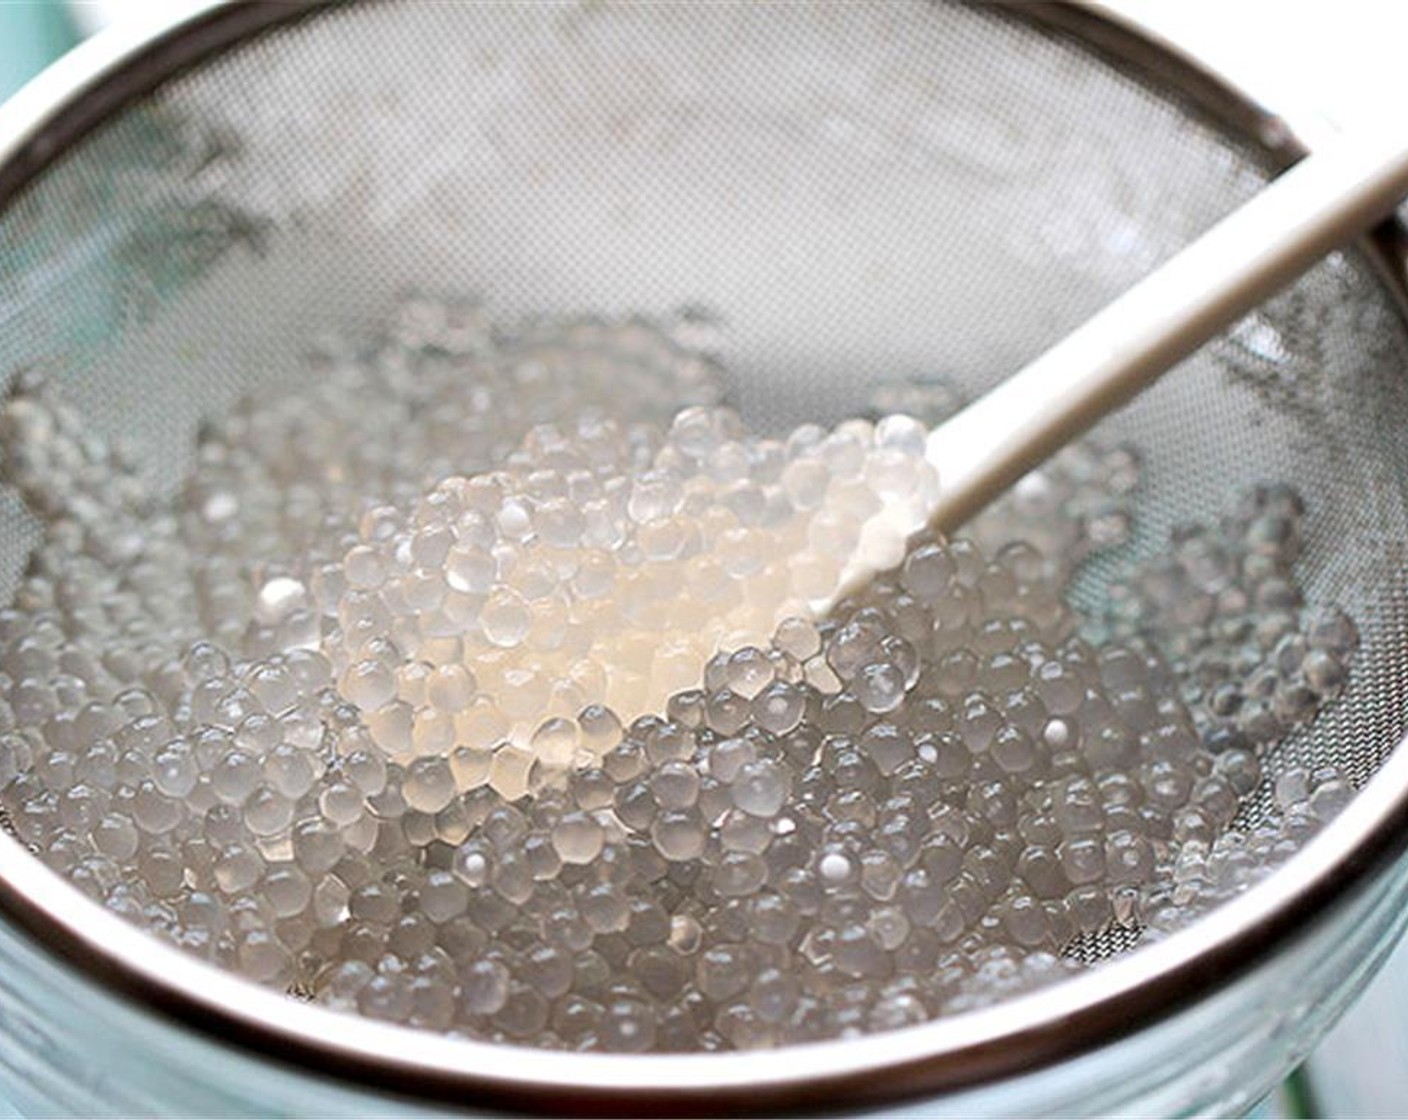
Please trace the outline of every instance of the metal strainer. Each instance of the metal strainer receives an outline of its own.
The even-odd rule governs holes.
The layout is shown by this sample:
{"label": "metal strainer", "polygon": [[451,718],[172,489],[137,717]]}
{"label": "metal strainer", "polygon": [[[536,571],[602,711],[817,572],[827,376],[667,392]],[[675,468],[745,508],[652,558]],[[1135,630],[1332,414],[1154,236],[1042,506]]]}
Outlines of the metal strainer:
{"label": "metal strainer", "polygon": [[[1001,379],[1238,204],[1297,152],[1284,128],[1187,60],[1079,6],[909,3],[366,3],[328,8],[256,3],[214,8],[137,41],[100,43],[45,77],[0,120],[0,371],[42,365],[93,427],[148,451],[150,474],[173,486],[189,466],[196,424],[256,386],[306,375],[297,359],[311,337],[376,321],[406,288],[479,293],[502,312],[708,308],[726,320],[732,397],[758,428],[853,415],[881,380],[943,372],[977,391]],[[1171,525],[1214,517],[1234,492],[1262,479],[1294,480],[1311,511],[1302,575],[1310,597],[1344,606],[1364,636],[1348,693],[1266,766],[1335,762],[1361,789],[1350,809],[1283,871],[1183,934],[1058,987],[990,1009],[884,1035],[758,1054],[626,1058],[537,1052],[416,1034],[299,1005],[181,956],[98,909],[8,839],[0,837],[0,1058],[21,1106],[60,1112],[385,1112],[389,1103],[650,1113],[883,1106],[916,1114],[1230,1110],[1256,1099],[1365,983],[1403,923],[1408,757],[1394,751],[1408,724],[1408,380],[1397,257],[1380,246],[1334,256],[1106,425],[1143,449],[1147,477],[1135,542],[1084,573],[1075,595],[1088,608],[1112,575],[1165,541]],[[36,535],[14,498],[0,501],[0,598],[10,593]]]}

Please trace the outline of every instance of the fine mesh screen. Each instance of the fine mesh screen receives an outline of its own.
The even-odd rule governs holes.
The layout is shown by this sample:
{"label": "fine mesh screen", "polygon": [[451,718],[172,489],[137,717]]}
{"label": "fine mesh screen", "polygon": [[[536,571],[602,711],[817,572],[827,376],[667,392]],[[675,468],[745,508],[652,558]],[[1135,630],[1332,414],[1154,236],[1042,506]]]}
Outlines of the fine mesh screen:
{"label": "fine mesh screen", "polygon": [[[732,399],[762,428],[852,414],[880,380],[941,373],[978,390],[1014,370],[1253,192],[1264,177],[1254,157],[1170,98],[1008,10],[889,1],[845,4],[360,4],[302,17],[170,83],[76,146],[0,217],[0,370],[48,369],[99,431],[130,438],[154,476],[173,484],[189,464],[196,422],[254,387],[305,375],[297,356],[320,333],[366,330],[406,289],[479,294],[500,312],[707,308],[725,321]],[[1141,448],[1147,468],[1136,541],[1083,576],[1076,595],[1088,607],[1123,566],[1158,549],[1173,524],[1215,517],[1241,488],[1264,479],[1294,481],[1310,508],[1302,578],[1312,600],[1340,603],[1359,621],[1364,641],[1348,694],[1271,762],[1333,760],[1362,784],[1402,736],[1408,683],[1405,507],[1408,337],[1388,295],[1357,255],[1337,255],[1106,425]],[[9,594],[35,533],[9,496],[0,510],[0,594]]]}

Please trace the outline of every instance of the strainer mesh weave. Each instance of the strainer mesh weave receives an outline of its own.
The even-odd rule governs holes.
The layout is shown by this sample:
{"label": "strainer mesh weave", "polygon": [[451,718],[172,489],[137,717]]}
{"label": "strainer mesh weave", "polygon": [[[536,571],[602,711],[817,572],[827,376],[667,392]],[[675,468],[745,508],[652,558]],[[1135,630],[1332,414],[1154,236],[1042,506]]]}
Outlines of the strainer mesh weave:
{"label": "strainer mesh weave", "polygon": [[[942,373],[977,391],[1017,368],[1254,191],[1265,176],[1257,157],[1181,103],[1012,8],[882,2],[361,4],[313,11],[174,79],[75,145],[0,215],[0,372],[35,365],[53,374],[96,430],[131,442],[154,477],[173,485],[189,465],[196,423],[252,389],[308,375],[297,358],[320,333],[365,331],[407,289],[480,295],[499,312],[708,308],[726,322],[731,398],[759,428],[852,415],[881,380]],[[1357,619],[1364,639],[1349,692],[1268,766],[1333,761],[1362,785],[1403,735],[1408,684],[1408,594],[1404,589],[1408,464],[1408,335],[1389,295],[1360,256],[1336,255],[1104,426],[1142,449],[1146,469],[1136,541],[1086,572],[1076,588],[1079,606],[1096,607],[1106,581],[1162,546],[1172,525],[1215,517],[1240,489],[1260,480],[1294,481],[1310,508],[1302,578],[1312,600],[1339,603]],[[12,590],[36,532],[12,497],[0,498],[0,595]],[[1266,788],[1246,818],[1265,810]]]}

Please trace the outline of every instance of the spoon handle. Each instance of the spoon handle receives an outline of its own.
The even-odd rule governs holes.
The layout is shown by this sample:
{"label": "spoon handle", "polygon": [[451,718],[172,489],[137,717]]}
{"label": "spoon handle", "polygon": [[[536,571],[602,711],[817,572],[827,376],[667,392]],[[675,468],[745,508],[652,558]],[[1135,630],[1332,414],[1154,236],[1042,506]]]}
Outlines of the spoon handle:
{"label": "spoon handle", "polygon": [[1344,141],[1309,155],[1042,355],[931,432],[925,454],[938,471],[939,491],[930,523],[941,531],[951,532],[1035,467],[1334,249],[1387,215],[1408,192],[1408,147],[1376,136]]}

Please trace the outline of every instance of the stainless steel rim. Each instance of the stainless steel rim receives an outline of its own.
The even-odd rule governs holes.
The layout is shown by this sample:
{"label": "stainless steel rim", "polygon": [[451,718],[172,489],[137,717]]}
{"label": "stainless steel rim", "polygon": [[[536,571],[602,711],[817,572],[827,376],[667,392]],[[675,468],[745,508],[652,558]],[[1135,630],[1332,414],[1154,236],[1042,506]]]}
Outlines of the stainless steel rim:
{"label": "stainless steel rim", "polygon": [[[1408,753],[1399,747],[1345,814],[1296,857],[1297,874],[1272,877],[1178,936],[1055,987],[990,1008],[864,1039],[789,1047],[784,1060],[770,1053],[630,1057],[562,1054],[443,1038],[302,1005],[186,956],[111,914],[36,860],[14,839],[0,835],[0,914],[86,978],[187,1028],[274,1060],[377,1089],[461,1104],[616,1114],[713,1113],[821,1106],[830,1110],[968,1088],[1060,1061],[1164,1018],[1265,961],[1333,907],[1346,904],[1408,845]],[[0,210],[71,143],[130,101],[211,54],[309,10],[313,5],[206,0],[194,15],[97,38],[45,72],[0,112]],[[1305,151],[1289,128],[1210,70],[1134,25],[1082,4],[1034,3],[1014,9],[1016,16],[1040,21],[1168,88],[1263,154],[1272,168],[1286,165]],[[1397,225],[1378,230],[1372,254],[1401,307],[1405,293]]]}

